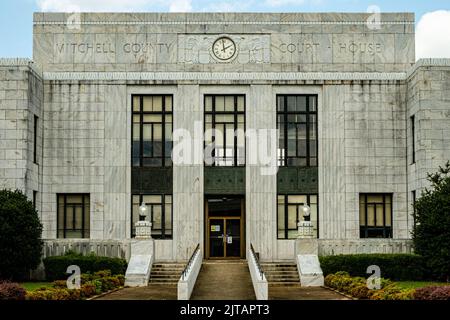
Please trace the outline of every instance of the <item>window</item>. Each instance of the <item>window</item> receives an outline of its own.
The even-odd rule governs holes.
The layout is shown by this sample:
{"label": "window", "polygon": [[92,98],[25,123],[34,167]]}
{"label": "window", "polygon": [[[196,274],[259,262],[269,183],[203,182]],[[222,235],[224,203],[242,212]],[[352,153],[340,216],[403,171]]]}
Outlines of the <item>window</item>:
{"label": "window", "polygon": [[301,208],[305,203],[309,205],[311,209],[310,216],[306,219],[312,222],[314,232],[318,235],[318,195],[278,195],[277,208],[277,229],[278,239],[294,239],[298,237],[298,229],[297,222],[306,220],[302,214]]}
{"label": "window", "polygon": [[38,135],[37,137],[38,123],[38,118],[35,114],[34,116],[34,120],[33,137],[33,162],[36,164],[38,164],[37,159],[37,141]]}
{"label": "window", "polygon": [[33,191],[33,206],[36,210],[37,206],[37,191]]}
{"label": "window", "polygon": [[90,198],[89,194],[57,194],[57,201],[58,205],[57,212],[58,238],[90,238]]}
{"label": "window", "polygon": [[415,117],[414,115],[410,117],[411,135],[411,164],[414,164],[416,161],[415,152],[416,154],[415,145]]}
{"label": "window", "polygon": [[280,132],[278,152],[278,162],[279,166],[290,166],[313,167],[318,165],[318,160],[317,115],[317,95],[277,95],[277,127]]}
{"label": "window", "polygon": [[413,223],[415,227],[416,225],[416,211],[415,207],[416,197],[416,192],[414,189],[411,194],[412,194],[412,202],[413,218]]}
{"label": "window", "polygon": [[360,194],[360,238],[392,238],[392,194]]}
{"label": "window", "polygon": [[132,195],[132,237],[135,237],[135,223],[140,220],[139,206],[144,202],[145,202],[148,208],[149,215],[144,219],[152,222],[152,237],[158,239],[172,239],[172,195]]}
{"label": "window", "polygon": [[213,166],[245,166],[245,95],[206,95],[204,99],[205,109],[205,164]]}
{"label": "window", "polygon": [[171,95],[141,95],[139,96],[132,96],[133,113],[132,141],[132,165],[136,167],[163,167],[172,165],[171,155],[173,146],[172,137],[173,128],[172,125],[173,121],[172,117],[173,99]]}

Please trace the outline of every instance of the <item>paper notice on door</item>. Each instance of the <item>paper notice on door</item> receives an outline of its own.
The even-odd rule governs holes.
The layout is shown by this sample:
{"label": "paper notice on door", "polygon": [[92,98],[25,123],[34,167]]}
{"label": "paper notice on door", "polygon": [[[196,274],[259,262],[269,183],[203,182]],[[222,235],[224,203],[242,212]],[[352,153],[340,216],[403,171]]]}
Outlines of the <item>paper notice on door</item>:
{"label": "paper notice on door", "polygon": [[220,232],[220,225],[211,225],[211,232]]}
{"label": "paper notice on door", "polygon": [[233,239],[231,238],[233,237],[229,236],[227,238],[227,242],[228,244],[232,244]]}

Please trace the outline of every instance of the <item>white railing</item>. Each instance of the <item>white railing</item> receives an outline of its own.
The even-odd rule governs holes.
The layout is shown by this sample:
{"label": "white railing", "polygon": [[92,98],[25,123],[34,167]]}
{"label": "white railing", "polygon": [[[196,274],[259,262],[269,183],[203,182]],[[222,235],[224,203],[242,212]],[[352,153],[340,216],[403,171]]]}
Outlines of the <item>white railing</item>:
{"label": "white railing", "polygon": [[319,256],[346,254],[360,254],[383,253],[389,254],[398,253],[413,253],[413,244],[411,240],[387,239],[319,239]]}
{"label": "white railing", "polygon": [[248,265],[250,272],[255,293],[257,300],[268,300],[268,283],[264,273],[260,265],[259,260],[254,250],[251,244],[247,255],[248,257]]}
{"label": "white railing", "polygon": [[131,249],[130,240],[106,240],[84,239],[59,239],[55,240],[44,240],[43,251],[43,258],[51,256],[59,256],[64,254],[69,251],[74,251],[84,255],[94,253],[99,256],[105,256],[115,258],[122,258],[128,261],[130,258],[130,251]]}
{"label": "white railing", "polygon": [[202,265],[203,256],[199,244],[198,244],[185,267],[178,282],[177,289],[177,294],[178,300],[189,300],[193,290],[199,273]]}

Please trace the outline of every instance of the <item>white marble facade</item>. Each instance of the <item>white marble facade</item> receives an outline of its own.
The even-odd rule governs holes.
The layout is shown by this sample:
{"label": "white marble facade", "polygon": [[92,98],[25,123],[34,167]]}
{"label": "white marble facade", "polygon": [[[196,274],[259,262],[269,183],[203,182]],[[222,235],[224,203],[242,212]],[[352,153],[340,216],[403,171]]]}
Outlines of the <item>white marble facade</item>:
{"label": "white marble facade", "polygon": [[[449,132],[450,104],[450,63],[446,60],[424,60],[414,66],[414,17],[410,14],[383,14],[381,28],[372,30],[366,26],[368,14],[83,14],[73,17],[68,14],[38,14],[34,16],[34,61],[0,59],[0,188],[20,188],[31,198],[37,191],[37,205],[44,228],[43,238],[56,241],[56,193],[90,193],[90,238],[94,241],[129,242],[131,230],[131,94],[172,94],[174,101],[174,129],[181,128],[194,133],[196,123],[203,124],[203,95],[210,93],[244,94],[246,98],[246,129],[268,129],[276,127],[276,94],[318,94],[319,160],[319,251],[323,253],[376,251],[376,247],[388,246],[385,252],[405,251],[412,227],[411,191],[426,188],[426,172],[434,170],[450,158]],[[203,163],[173,166],[173,240],[155,240],[155,260],[187,260],[197,243],[204,245],[204,206]],[[253,244],[263,260],[294,260],[295,240],[276,240],[276,176],[261,175],[261,166],[247,164],[246,169],[246,246]],[[359,240],[359,193],[380,192],[393,194],[393,240],[368,241],[367,250],[363,249],[365,240]],[[221,62],[212,56],[211,45],[220,36],[230,37],[238,46],[236,56],[228,62]],[[416,164],[410,164],[410,125],[407,118],[416,113]],[[39,116],[37,165],[33,163],[33,115]],[[203,142],[198,139],[195,154],[201,158]],[[67,25],[68,18],[77,18],[77,25]]]}

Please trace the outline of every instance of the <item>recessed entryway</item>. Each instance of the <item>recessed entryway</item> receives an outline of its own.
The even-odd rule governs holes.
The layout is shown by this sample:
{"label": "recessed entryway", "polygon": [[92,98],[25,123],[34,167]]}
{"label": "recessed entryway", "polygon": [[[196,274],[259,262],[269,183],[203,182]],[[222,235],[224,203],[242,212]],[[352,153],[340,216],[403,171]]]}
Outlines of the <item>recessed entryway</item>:
{"label": "recessed entryway", "polygon": [[205,203],[205,242],[206,252],[205,257],[208,259],[236,259],[245,258],[245,237],[244,226],[245,222],[244,209],[244,197],[235,197],[225,196],[221,197],[215,196],[213,197],[207,197]]}

